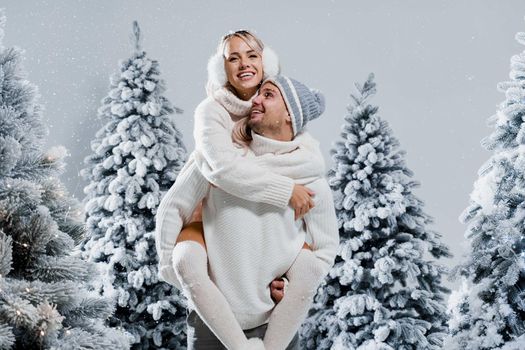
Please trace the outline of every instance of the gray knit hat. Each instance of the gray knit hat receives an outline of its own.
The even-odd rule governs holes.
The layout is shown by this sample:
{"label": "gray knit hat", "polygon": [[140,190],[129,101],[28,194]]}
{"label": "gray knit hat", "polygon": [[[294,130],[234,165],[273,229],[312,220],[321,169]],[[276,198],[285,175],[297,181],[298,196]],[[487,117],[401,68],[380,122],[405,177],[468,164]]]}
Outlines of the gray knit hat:
{"label": "gray knit hat", "polygon": [[268,78],[263,81],[263,83],[270,82],[276,85],[279,89],[284,99],[286,106],[291,117],[294,137],[300,132],[301,132],[307,123],[308,122],[318,117],[324,112],[325,106],[325,101],[324,96],[320,91],[311,89],[298,81],[282,75],[277,75]]}

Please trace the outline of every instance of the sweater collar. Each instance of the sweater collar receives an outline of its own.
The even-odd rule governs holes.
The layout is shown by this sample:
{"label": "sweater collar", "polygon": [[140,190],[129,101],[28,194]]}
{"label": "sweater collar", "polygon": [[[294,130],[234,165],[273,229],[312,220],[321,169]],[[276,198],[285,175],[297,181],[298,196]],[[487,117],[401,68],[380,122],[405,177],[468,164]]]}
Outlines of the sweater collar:
{"label": "sweater collar", "polygon": [[212,93],[212,97],[218,102],[232,115],[238,117],[243,117],[249,114],[250,109],[252,105],[252,99],[256,96],[254,95],[250,100],[246,101],[242,100],[236,96],[227,88],[223,87],[223,88],[216,90]]}
{"label": "sweater collar", "polygon": [[299,140],[295,139],[291,141],[281,141],[268,138],[260,135],[252,131],[252,140],[250,144],[250,148],[254,153],[257,156],[267,153],[280,154],[288,153],[298,148],[299,144]]}

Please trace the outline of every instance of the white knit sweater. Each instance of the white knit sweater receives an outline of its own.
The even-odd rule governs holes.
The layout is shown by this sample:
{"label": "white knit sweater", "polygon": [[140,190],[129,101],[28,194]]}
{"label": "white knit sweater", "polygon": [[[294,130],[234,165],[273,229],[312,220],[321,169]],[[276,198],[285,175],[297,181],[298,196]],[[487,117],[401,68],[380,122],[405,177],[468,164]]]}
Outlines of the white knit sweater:
{"label": "white knit sweater", "polygon": [[300,164],[289,167],[282,161],[281,156],[292,156],[299,151],[300,140],[296,139],[290,142],[277,141],[253,134],[254,139],[246,157],[252,159],[257,155],[258,162],[265,170],[288,176],[298,183],[304,184],[315,192],[315,207],[308,212],[302,220],[294,221],[294,212],[291,207],[279,208],[273,205],[245,200],[229,194],[221,189],[210,186],[195,164],[194,152],[179,174],[175,183],[161,202],[157,214],[156,240],[157,250],[160,256],[160,278],[180,288],[171,263],[171,254],[178,235],[183,226],[188,223],[195,207],[204,198],[203,221],[209,264],[210,277],[225,296],[242,328],[246,329],[258,326],[266,322],[274,306],[270,295],[269,284],[273,279],[283,275],[293,263],[305,241],[309,242],[320,263],[327,273],[335,257],[339,239],[332,194],[327,182],[320,174],[317,178],[303,177]]}
{"label": "white knit sweater", "polygon": [[[234,122],[249,113],[251,102],[241,100],[228,90],[224,88],[215,92],[198,105],[195,112],[194,130],[195,148],[195,162],[201,173],[207,180],[228,193],[247,200],[271,204],[284,209],[288,204],[293,190],[294,182],[288,175],[284,176],[260,165],[257,158],[248,158],[243,156],[234,145],[231,138]],[[298,138],[300,148],[291,155],[283,155],[280,161],[286,166],[294,166],[300,163],[303,176],[317,176],[325,168],[323,156],[319,150],[319,142],[304,131]]]}

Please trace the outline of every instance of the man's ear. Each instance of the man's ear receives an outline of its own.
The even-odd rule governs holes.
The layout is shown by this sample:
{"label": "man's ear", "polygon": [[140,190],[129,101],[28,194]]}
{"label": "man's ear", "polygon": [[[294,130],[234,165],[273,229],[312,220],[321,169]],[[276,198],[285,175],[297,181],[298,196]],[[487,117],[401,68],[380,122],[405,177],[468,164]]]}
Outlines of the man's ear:
{"label": "man's ear", "polygon": [[291,122],[291,116],[289,112],[287,110],[286,112],[285,121],[288,122],[292,123]]}

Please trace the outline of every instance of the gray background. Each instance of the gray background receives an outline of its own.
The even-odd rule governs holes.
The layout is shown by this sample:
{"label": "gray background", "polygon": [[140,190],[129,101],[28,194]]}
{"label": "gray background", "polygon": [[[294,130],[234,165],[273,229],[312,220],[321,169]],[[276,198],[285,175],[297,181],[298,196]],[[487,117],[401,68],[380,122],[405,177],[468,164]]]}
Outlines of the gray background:
{"label": "gray background", "polygon": [[68,168],[63,177],[70,191],[82,199],[84,182],[77,176],[85,156],[89,154],[89,142],[103,123],[95,117],[100,101],[108,91],[109,77],[117,68],[118,60],[127,58],[131,52],[129,36],[133,19],[139,20],[144,36],[143,45],[150,57],[159,60],[168,88],[166,96],[186,112],[176,118],[188,149],[193,149],[192,131],[194,107],[205,97],[206,63],[221,36],[230,30],[245,28],[253,29],[279,54],[283,72],[323,91],[328,99],[325,115],[310,124],[310,132],[321,141],[327,164],[331,164],[329,153],[333,140],[337,139],[354,81],[363,81],[371,71],[375,72],[379,95],[372,101],[380,107],[380,115],[389,122],[407,155],[407,162],[422,185],[415,193],[426,202],[426,212],[436,219],[431,228],[441,233],[456,257],[443,262],[452,267],[465,251],[464,226],[458,222],[458,216],[467,204],[477,170],[491,154],[480,147],[480,140],[491,132],[485,122],[505,96],[496,90],[496,83],[507,79],[510,56],[524,49],[513,39],[516,32],[525,30],[525,1],[276,1],[106,1],[36,1],[2,0],[0,6],[6,10],[7,22],[4,46],[16,45],[25,49],[25,66],[30,80],[39,86],[46,110],[45,117],[50,127],[49,146],[61,144],[69,148]]}

